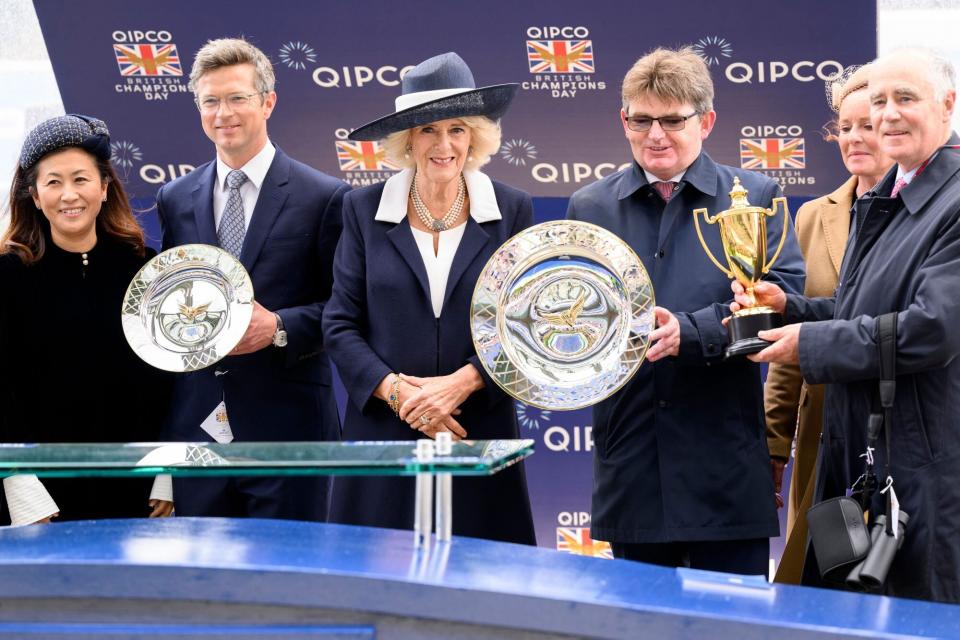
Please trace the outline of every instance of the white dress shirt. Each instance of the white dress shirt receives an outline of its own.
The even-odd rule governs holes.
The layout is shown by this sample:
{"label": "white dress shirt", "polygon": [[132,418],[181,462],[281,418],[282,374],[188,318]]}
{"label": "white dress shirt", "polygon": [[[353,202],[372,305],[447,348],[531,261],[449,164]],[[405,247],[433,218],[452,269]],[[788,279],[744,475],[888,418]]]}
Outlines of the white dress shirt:
{"label": "white dress shirt", "polygon": [[465,222],[458,226],[439,232],[437,254],[434,253],[432,233],[410,227],[417,244],[427,272],[433,310],[436,318],[440,317],[444,300],[446,287],[452,263],[466,226]]}
{"label": "white dress shirt", "polygon": [[[243,205],[244,221],[245,230],[249,228],[250,221],[257,202],[261,187],[274,158],[276,151],[269,139],[263,149],[239,169],[247,176],[247,180],[240,186],[240,193]],[[219,225],[229,196],[229,189],[226,183],[227,176],[233,169],[217,157],[217,182],[213,192],[213,205],[215,228],[219,229]]]}

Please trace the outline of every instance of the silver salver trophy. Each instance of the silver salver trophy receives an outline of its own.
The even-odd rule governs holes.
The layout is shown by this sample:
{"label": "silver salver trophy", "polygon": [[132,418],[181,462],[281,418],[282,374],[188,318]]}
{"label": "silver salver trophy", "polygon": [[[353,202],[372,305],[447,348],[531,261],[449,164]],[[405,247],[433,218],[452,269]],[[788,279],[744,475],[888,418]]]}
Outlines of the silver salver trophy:
{"label": "silver salver trophy", "polygon": [[601,227],[580,221],[555,221],[536,225],[512,237],[493,254],[481,274],[472,299],[471,327],[474,344],[482,364],[493,380],[515,399],[543,409],[570,410],[591,406],[612,394],[629,381],[642,362],[649,343],[648,334],[655,328],[654,295],[651,281],[639,258],[623,240]]}
{"label": "silver salver trophy", "polygon": [[236,346],[245,333],[252,316],[254,295],[250,277],[240,262],[225,250],[209,245],[191,244],[172,248],[151,259],[132,279],[122,303],[122,326],[126,339],[135,353],[148,364],[165,371],[188,372],[204,368],[218,362]]}

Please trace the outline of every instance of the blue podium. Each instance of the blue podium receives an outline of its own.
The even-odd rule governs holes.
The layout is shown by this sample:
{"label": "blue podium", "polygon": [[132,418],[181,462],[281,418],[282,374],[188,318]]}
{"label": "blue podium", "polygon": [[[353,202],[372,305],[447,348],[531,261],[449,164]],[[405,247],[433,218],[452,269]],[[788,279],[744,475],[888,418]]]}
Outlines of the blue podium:
{"label": "blue podium", "polygon": [[415,547],[414,532],[288,521],[174,518],[170,519],[72,522],[0,530],[0,638],[343,638],[360,639],[455,638],[685,638],[724,639],[869,637],[873,638],[960,637],[960,607],[780,585],[724,574],[667,569],[625,561],[586,558],[544,549],[465,538]]}

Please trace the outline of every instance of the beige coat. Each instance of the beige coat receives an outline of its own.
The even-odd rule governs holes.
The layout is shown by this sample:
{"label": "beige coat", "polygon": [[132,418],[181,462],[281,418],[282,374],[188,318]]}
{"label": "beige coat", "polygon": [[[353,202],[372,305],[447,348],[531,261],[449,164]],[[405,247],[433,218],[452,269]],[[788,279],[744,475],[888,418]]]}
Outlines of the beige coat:
{"label": "beige coat", "polygon": [[[824,389],[822,385],[809,385],[803,381],[798,365],[774,365],[770,367],[765,386],[765,403],[768,443],[771,456],[789,458],[793,439],[796,434],[796,448],[789,496],[786,545],[776,576],[776,581],[799,584],[807,538],[806,511],[810,505],[814,487],[815,466],[822,423]],[[838,276],[849,231],[850,210],[856,197],[857,176],[853,176],[833,193],[806,203],[800,207],[796,217],[796,232],[806,262],[807,274],[804,295],[809,297],[832,296],[837,285]]]}

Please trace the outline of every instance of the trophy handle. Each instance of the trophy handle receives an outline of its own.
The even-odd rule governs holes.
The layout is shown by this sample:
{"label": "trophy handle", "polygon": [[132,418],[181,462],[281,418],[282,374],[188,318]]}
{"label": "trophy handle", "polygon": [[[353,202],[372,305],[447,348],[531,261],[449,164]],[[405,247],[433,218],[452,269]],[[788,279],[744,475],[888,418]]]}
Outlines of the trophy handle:
{"label": "trophy handle", "polygon": [[788,230],[788,225],[790,221],[786,197],[778,197],[773,199],[773,209],[765,211],[766,216],[772,217],[776,215],[778,207],[782,208],[784,216],[783,225],[783,229],[778,247],[771,259],[763,266],[762,273],[767,274],[779,256],[787,238]]}
{"label": "trophy handle", "polygon": [[729,278],[734,280],[735,276],[731,270],[723,266],[714,256],[708,246],[702,233],[699,221],[699,216],[701,213],[708,224],[714,224],[717,220],[716,216],[711,218],[706,208],[700,208],[693,211],[695,226],[699,240],[709,259]]}

